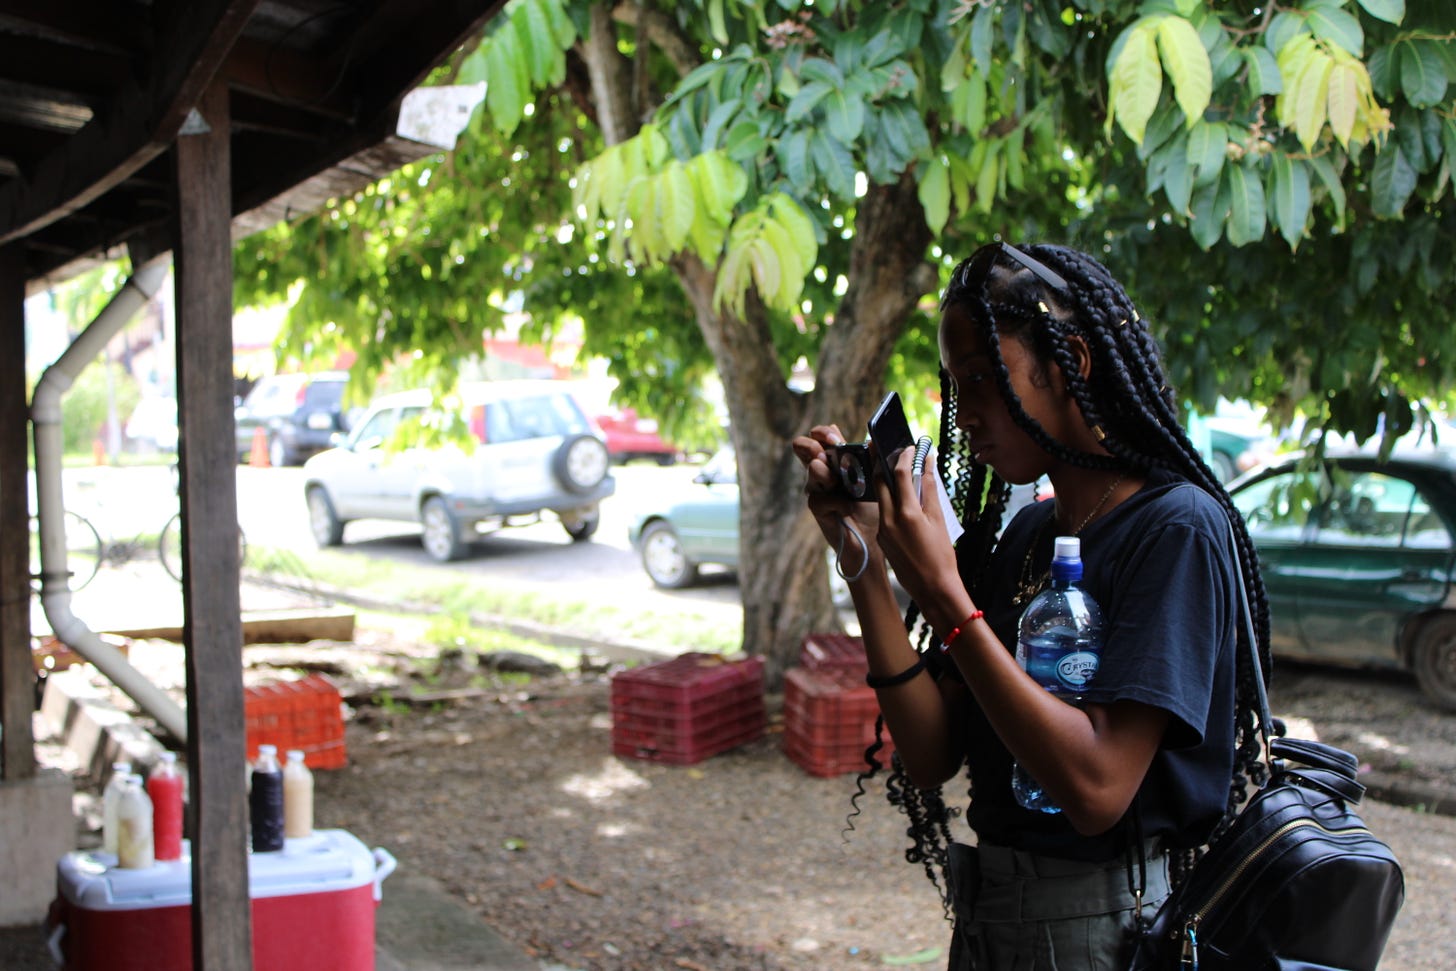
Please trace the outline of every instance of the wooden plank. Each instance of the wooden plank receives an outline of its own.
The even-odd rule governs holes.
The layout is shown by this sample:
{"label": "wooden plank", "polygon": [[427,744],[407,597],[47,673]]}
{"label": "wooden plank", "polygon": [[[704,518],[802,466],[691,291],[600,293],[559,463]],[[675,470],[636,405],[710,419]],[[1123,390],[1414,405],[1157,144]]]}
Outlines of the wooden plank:
{"label": "wooden plank", "polygon": [[192,910],[193,967],[199,971],[247,971],[251,969],[252,934],[248,872],[248,818],[245,791],[246,765],[239,564],[236,555],[216,555],[216,551],[236,549],[237,515],[233,405],[230,145],[227,88],[214,84],[197,107],[209,126],[206,132],[179,137],[175,148],[178,227],[174,250],[177,317],[176,336],[182,536],[184,638],[187,680],[188,759],[191,775],[188,821],[192,837]]}
{"label": "wooden plank", "polygon": [[[295,610],[258,611],[246,614],[240,619],[243,645],[263,644],[305,643],[312,640],[352,641],[355,632],[356,612],[349,608],[333,608],[323,609],[308,608]],[[106,629],[105,633],[134,640],[158,639],[179,642],[183,641],[184,633],[182,626],[164,625],[124,629]]]}
{"label": "wooden plank", "polygon": [[35,776],[33,724],[35,675],[30,655],[30,604],[31,600],[26,431],[28,427],[25,374],[24,299],[24,256],[20,245],[0,247],[0,731],[4,731],[0,743],[0,780],[10,783]]}

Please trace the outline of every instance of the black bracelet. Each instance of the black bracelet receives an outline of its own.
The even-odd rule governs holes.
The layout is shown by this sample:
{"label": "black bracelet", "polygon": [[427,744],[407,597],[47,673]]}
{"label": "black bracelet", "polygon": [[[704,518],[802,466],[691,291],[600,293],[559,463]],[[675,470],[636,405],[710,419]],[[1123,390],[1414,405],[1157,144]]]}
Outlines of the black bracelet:
{"label": "black bracelet", "polygon": [[891,676],[879,676],[872,673],[866,673],[865,680],[867,685],[875,689],[890,688],[904,683],[910,680],[926,668],[926,658],[923,654],[918,657],[916,662],[904,671]]}

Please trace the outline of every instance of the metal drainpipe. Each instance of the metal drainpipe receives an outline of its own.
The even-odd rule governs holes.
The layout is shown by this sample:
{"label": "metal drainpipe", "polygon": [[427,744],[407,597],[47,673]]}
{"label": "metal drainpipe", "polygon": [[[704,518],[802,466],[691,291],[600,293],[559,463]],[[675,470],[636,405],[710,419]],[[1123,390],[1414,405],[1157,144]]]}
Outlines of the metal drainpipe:
{"label": "metal drainpipe", "polygon": [[69,390],[78,374],[96,358],[107,342],[154,295],[165,281],[169,260],[163,255],[141,266],[83,332],[43,374],[35,388],[31,402],[41,568],[41,604],[55,636],[91,663],[181,742],[188,738],[185,711],[167,694],[138,671],[126,659],[72,612],[67,556],[62,485],[62,396]]}

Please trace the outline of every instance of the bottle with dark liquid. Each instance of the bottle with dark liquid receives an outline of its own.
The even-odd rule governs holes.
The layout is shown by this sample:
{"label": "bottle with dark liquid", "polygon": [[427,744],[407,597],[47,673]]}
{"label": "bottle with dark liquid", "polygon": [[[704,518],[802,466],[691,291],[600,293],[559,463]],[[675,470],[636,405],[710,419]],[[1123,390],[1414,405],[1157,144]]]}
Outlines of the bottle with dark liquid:
{"label": "bottle with dark liquid", "polygon": [[257,758],[252,769],[249,801],[251,829],[252,852],[270,852],[283,850],[284,844],[283,780],[275,745],[260,745]]}

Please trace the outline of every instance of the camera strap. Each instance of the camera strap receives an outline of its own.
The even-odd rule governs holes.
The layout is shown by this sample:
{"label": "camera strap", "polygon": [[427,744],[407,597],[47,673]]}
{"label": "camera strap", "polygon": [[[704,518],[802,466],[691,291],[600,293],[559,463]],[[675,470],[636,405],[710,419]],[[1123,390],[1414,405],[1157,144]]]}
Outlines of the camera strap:
{"label": "camera strap", "polygon": [[[863,574],[868,564],[869,556],[867,546],[862,536],[848,517],[839,516],[841,529],[839,541],[836,548],[835,569],[839,576],[849,583],[857,581]],[[862,552],[862,560],[859,568],[852,576],[845,573],[843,566],[843,557],[848,533],[853,535]]]}

